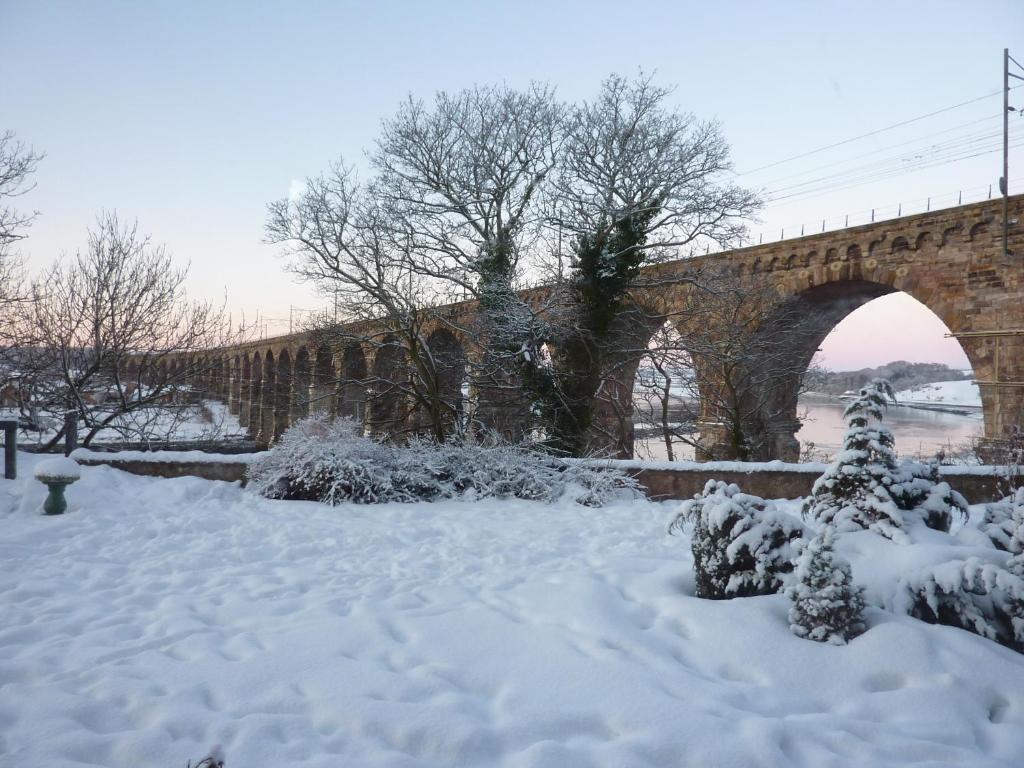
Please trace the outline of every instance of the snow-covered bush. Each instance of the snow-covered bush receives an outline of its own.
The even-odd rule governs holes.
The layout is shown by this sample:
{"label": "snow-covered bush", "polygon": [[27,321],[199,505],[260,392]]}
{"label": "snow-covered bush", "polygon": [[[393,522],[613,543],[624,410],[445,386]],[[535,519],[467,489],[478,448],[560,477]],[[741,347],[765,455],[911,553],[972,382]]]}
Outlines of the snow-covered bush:
{"label": "snow-covered bush", "polygon": [[952,489],[948,482],[940,480],[938,463],[924,463],[912,461],[902,461],[892,474],[893,482],[889,489],[890,495],[901,510],[914,512],[928,527],[936,530],[948,532],[955,517],[962,521],[966,520],[969,512],[968,502],[960,493]]}
{"label": "snow-covered bush", "polygon": [[316,415],[299,421],[284,433],[276,444],[253,462],[248,469],[249,488],[262,495],[271,498],[318,501],[333,505],[348,501],[356,503],[379,503],[391,501],[412,501],[435,498],[442,495],[441,487],[424,460],[408,461],[392,446],[380,443],[362,435],[361,428],[349,419],[332,419],[324,415]]}
{"label": "snow-covered bush", "polygon": [[[196,764],[194,768],[225,768],[226,763],[223,750],[220,745],[216,745],[210,750],[209,754]],[[193,768],[190,760],[185,768]]]}
{"label": "snow-covered bush", "polygon": [[887,381],[877,380],[860,390],[858,397],[849,404],[843,413],[848,425],[843,449],[813,486],[811,494],[804,502],[804,516],[843,531],[870,529],[896,540],[912,520],[921,520],[930,527],[948,531],[954,515],[967,516],[967,501],[944,482],[939,482],[937,466],[911,462],[897,464],[893,434],[880,423],[893,390]]}
{"label": "snow-covered bush", "polygon": [[803,525],[791,516],[775,509],[759,497],[743,493],[736,485],[710,479],[701,493],[684,502],[669,528],[670,533],[690,526],[692,530],[692,548],[696,578],[696,593],[699,598],[722,599],[776,593],[782,587],[782,575],[792,571],[792,542],[803,535]]}
{"label": "snow-covered bush", "polygon": [[636,493],[637,481],[618,470],[576,462],[565,462],[526,447],[502,443],[476,444],[465,442],[438,443],[415,439],[407,445],[386,444],[363,436],[359,427],[351,421],[318,415],[301,420],[283,434],[278,443],[249,466],[249,484],[253,491],[270,498],[312,500],[330,504],[425,501],[463,496],[531,499],[549,502],[568,496],[580,504],[599,506],[621,491]]}
{"label": "snow-covered bush", "polygon": [[796,567],[794,583],[785,592],[793,603],[789,612],[790,628],[797,636],[820,642],[843,645],[864,631],[862,614],[864,606],[863,590],[853,585],[850,563],[834,552],[834,529],[826,525],[818,535],[803,545]]}
{"label": "snow-covered bush", "polygon": [[576,461],[563,461],[529,447],[501,442],[479,443],[455,441],[439,444],[423,440],[412,441],[407,450],[415,455],[425,457],[445,496],[454,497],[471,494],[474,498],[510,497],[551,502],[569,494],[577,503],[592,506],[601,506],[623,488],[634,493],[639,487],[634,478],[607,467]]}
{"label": "snow-covered bush", "polygon": [[1024,553],[1024,486],[999,501],[986,505],[980,528],[988,537],[996,548],[1018,555]]}
{"label": "snow-covered bush", "polygon": [[897,607],[924,621],[962,628],[1024,653],[1024,559],[1017,557],[1011,558],[1007,568],[972,557],[965,560],[954,560],[924,569],[901,580]]}

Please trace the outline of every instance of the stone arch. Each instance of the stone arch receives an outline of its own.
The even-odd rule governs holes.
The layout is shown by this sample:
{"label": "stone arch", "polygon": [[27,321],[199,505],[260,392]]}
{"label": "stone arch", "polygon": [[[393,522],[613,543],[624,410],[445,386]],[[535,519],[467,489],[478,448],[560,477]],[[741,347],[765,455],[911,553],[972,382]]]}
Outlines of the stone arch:
{"label": "stone arch", "polygon": [[848,246],[846,249],[845,259],[852,261],[861,258],[861,247],[855,243]]}
{"label": "stone arch", "polygon": [[275,442],[291,424],[292,383],[292,368],[291,357],[288,349],[284,349],[279,354],[276,361],[274,399],[274,420],[272,438]]}
{"label": "stone arch", "polygon": [[407,385],[406,352],[395,336],[389,335],[384,338],[375,352],[372,369],[369,405],[368,425],[372,435],[393,436],[403,431],[408,414],[407,395],[403,388]]}
{"label": "stone arch", "polygon": [[693,445],[703,419],[699,407],[708,400],[693,391],[701,388],[702,378],[685,343],[686,325],[671,317],[655,330],[648,344],[648,354],[639,361],[634,374],[632,387],[634,423],[641,431],[634,434],[633,455],[648,459],[665,460],[693,459],[698,452]]}
{"label": "stone arch", "polygon": [[292,392],[291,419],[292,423],[307,416],[310,411],[310,407],[312,376],[309,349],[304,345],[298,349],[295,358],[292,375]]}
{"label": "stone arch", "polygon": [[933,235],[929,230],[921,233],[915,238],[914,247],[915,251],[934,250],[936,247],[936,243]]}
{"label": "stone arch", "polygon": [[342,351],[339,361],[340,374],[338,378],[336,407],[338,415],[350,418],[358,424],[365,425],[367,416],[367,380],[368,376],[366,356],[361,344],[351,344]]}
{"label": "stone arch", "polygon": [[944,247],[950,243],[955,235],[963,230],[963,224],[959,223],[943,229],[940,247]]}
{"label": "stone arch", "polygon": [[333,355],[329,347],[322,345],[317,347],[315,353],[312,357],[312,365],[309,401],[309,411],[315,413],[334,413],[333,401],[337,377],[335,373]]}
{"label": "stone arch", "polygon": [[[914,298],[930,310],[950,329],[954,316],[951,304],[935,300],[933,296],[917,288],[913,281],[899,276],[892,270],[886,270],[882,280],[855,279],[834,281],[810,287],[795,295],[793,299],[799,303],[799,314],[813,319],[813,323],[802,337],[794,337],[795,370],[804,371],[827,335],[855,310],[879,297],[902,291]],[[763,422],[765,452],[758,459],[798,460],[799,445],[794,435],[800,424],[797,415],[797,400],[801,383],[796,376],[790,376],[778,381],[769,400]],[[984,360],[972,350],[969,340],[962,340],[960,345],[976,373],[984,366]]]}
{"label": "stone arch", "polygon": [[[663,327],[667,319],[663,312],[637,306],[621,315],[613,328],[621,349],[626,351],[618,355],[606,355],[603,361],[603,373],[593,400],[593,422],[590,430],[589,451],[597,455],[607,455],[622,458],[633,458],[635,437],[633,394],[638,370],[643,355],[636,350],[647,350],[656,332]],[[559,367],[559,354],[556,348],[554,355],[555,367]]]}
{"label": "stone arch", "polygon": [[896,254],[911,249],[907,238],[903,236],[899,236],[894,238],[891,244],[891,253]]}
{"label": "stone arch", "polygon": [[990,221],[987,220],[981,221],[974,224],[970,227],[967,240],[972,241],[980,237],[988,234]]}
{"label": "stone arch", "polygon": [[433,396],[424,398],[435,412],[425,415],[437,438],[443,438],[462,430],[465,425],[465,407],[463,392],[467,374],[467,355],[458,338],[449,329],[441,327],[433,331],[427,338],[427,344],[432,362],[431,370],[428,375],[427,387],[434,390]]}

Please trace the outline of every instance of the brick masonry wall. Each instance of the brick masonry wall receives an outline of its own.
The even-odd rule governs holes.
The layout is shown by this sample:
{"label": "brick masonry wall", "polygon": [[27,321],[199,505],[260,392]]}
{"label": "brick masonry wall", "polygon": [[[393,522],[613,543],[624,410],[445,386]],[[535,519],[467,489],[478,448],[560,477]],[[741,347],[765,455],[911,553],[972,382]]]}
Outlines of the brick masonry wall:
{"label": "brick masonry wall", "polygon": [[[645,488],[649,497],[657,499],[686,499],[701,491],[708,480],[714,479],[737,484],[743,491],[765,498],[797,498],[809,495],[813,484],[821,472],[816,470],[808,471],[792,470],[770,471],[762,470],[751,472],[695,469],[641,469],[636,472],[638,479]],[[943,478],[972,504],[988,502],[1000,498],[1005,487],[1005,479],[990,468],[981,468],[977,473],[965,473],[956,468],[956,473],[944,474]],[[1017,486],[1024,482],[1024,476],[1019,476],[1016,480]]]}
{"label": "brick masonry wall", "polygon": [[[792,465],[782,469],[761,469],[746,471],[689,465],[679,468],[645,468],[628,461],[622,469],[636,476],[650,498],[661,500],[670,499],[686,499],[701,491],[708,481],[713,479],[738,484],[745,492],[766,498],[798,498],[808,495],[815,480],[821,474],[821,467]],[[169,478],[192,476],[213,480],[245,483],[246,464],[242,462],[190,461],[119,459],[112,455],[108,457],[77,458],[78,462],[86,466],[107,465],[137,475]],[[1000,497],[1006,482],[996,469],[952,467],[942,476],[953,488],[963,494],[970,503],[983,503]],[[1017,476],[1016,485],[1024,484],[1024,476]]]}

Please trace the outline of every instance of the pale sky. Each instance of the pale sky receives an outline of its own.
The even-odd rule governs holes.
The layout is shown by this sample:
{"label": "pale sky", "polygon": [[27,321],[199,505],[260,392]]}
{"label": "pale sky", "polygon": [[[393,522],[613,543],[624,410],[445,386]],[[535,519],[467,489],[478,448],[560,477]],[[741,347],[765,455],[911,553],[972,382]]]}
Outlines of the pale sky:
{"label": "pale sky", "polygon": [[[963,189],[966,200],[984,196],[1001,171],[996,139],[1003,46],[1024,62],[1024,1],[727,3],[570,1],[458,2],[59,2],[0,0],[0,129],[10,129],[48,155],[24,204],[42,212],[24,248],[34,268],[83,245],[86,229],[102,209],[115,209],[191,265],[190,292],[197,297],[226,298],[234,313],[267,318],[271,331],[286,330],[291,307],[314,308],[323,302],[308,286],[293,283],[272,247],[261,244],[267,202],[287,195],[294,182],[319,172],[340,155],[359,162],[381,123],[408,93],[428,98],[438,89],[457,89],[478,83],[548,81],[568,100],[591,96],[610,72],[655,71],[659,83],[676,86],[673,102],[701,118],[717,118],[731,146],[740,182],[790,196],[770,204],[750,230],[770,238],[829,220],[864,220],[871,208],[949,203]],[[879,299],[850,316],[824,344],[824,363],[838,370],[904,359],[966,365],[960,350],[936,316],[903,295]],[[972,103],[798,160],[751,172],[787,158],[974,99]],[[1011,191],[1024,191],[1024,151],[1011,153]],[[1024,137],[1024,120],[1017,118],[1010,136]],[[973,147],[980,156],[946,163]],[[792,185],[820,177],[826,180],[796,189]],[[936,167],[908,172],[934,159]]]}

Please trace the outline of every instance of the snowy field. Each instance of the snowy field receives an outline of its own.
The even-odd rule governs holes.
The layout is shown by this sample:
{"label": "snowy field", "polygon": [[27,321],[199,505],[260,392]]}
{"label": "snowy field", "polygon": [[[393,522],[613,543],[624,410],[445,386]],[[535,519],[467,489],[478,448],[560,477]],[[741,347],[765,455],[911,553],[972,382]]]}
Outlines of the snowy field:
{"label": "snowy field", "polygon": [[958,380],[925,384],[915,388],[896,392],[897,403],[905,404],[946,405],[966,406],[980,408],[982,404],[980,395],[980,391],[976,382],[972,380]]}
{"label": "snowy field", "polygon": [[[695,599],[688,540],[664,534],[678,503],[626,502],[602,509],[496,501],[327,508],[314,503],[266,501],[224,482],[139,478],[105,467],[88,467],[68,492],[70,513],[57,519],[38,516],[44,489],[30,478],[35,457],[22,455],[19,481],[0,481],[0,765],[39,767],[117,766],[182,768],[219,742],[231,768],[302,766],[623,766],[1019,766],[1024,764],[1024,657],[972,634],[869,608],[867,632],[842,648],[794,638],[788,627],[786,597],[774,596],[717,602]],[[866,533],[849,538],[854,575],[883,586],[911,551]]]}
{"label": "snowy field", "polygon": [[[247,430],[239,425],[238,416],[230,413],[227,405],[217,400],[207,399],[200,404],[171,409],[163,408],[149,408],[122,415],[113,426],[99,431],[93,441],[96,445],[113,444],[124,442],[148,442],[159,443],[172,441],[189,442],[200,442],[242,439],[247,436]],[[29,432],[22,431],[19,437],[19,444],[42,444],[53,438],[61,426],[54,418],[45,418],[46,430]],[[14,409],[0,410],[0,418],[19,419],[19,413]],[[84,427],[80,427],[80,439],[88,432]]]}

